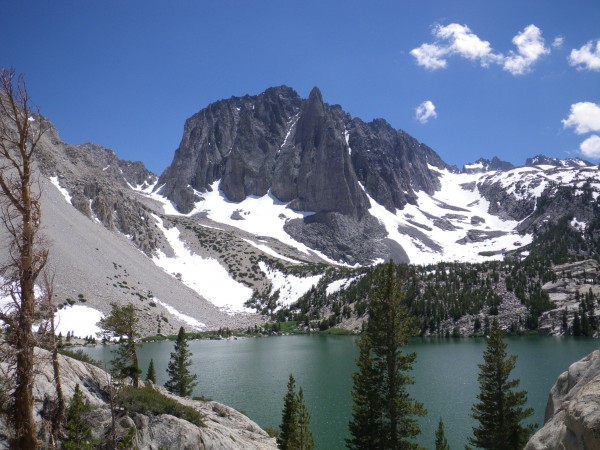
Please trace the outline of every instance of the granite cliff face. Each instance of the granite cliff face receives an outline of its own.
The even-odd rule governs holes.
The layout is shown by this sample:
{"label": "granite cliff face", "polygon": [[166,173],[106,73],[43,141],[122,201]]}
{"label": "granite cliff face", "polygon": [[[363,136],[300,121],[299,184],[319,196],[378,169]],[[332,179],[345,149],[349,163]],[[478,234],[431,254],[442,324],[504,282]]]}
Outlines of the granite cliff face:
{"label": "granite cliff face", "polygon": [[566,372],[562,373],[550,391],[545,413],[544,425],[527,443],[525,450],[563,449],[568,450],[595,450],[600,449],[600,351],[595,351],[583,359],[572,364]]}

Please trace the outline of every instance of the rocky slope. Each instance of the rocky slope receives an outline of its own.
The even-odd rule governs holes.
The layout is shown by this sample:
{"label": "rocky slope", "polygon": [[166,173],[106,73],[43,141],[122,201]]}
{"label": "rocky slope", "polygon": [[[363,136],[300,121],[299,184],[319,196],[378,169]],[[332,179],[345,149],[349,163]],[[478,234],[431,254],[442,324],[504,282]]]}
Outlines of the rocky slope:
{"label": "rocky slope", "polygon": [[560,375],[550,392],[545,413],[544,425],[530,440],[524,450],[566,449],[571,450],[595,450],[600,448],[600,351],[595,351],[581,360],[572,364],[567,371]]}
{"label": "rocky slope", "polygon": [[[212,401],[196,401],[173,396],[159,386],[147,384],[162,394],[196,410],[205,416],[205,427],[199,427],[187,421],[168,414],[141,413],[128,411],[127,407],[119,408],[116,425],[118,436],[131,428],[135,429],[134,445],[141,450],[148,450],[160,448],[179,449],[202,449],[223,450],[228,449],[269,450],[277,448],[275,440],[248,418],[234,409]],[[59,354],[63,394],[68,401],[72,396],[78,383],[84,398],[93,408],[86,418],[92,427],[94,437],[104,443],[110,434],[111,418],[108,389],[109,375],[101,369]],[[34,408],[40,440],[46,442],[47,437],[44,432],[43,419],[46,415],[49,404],[48,399],[54,398],[55,391],[49,353],[38,349],[35,354],[40,363],[34,386]],[[8,430],[6,424],[0,421],[0,448],[8,448],[6,441]]]}

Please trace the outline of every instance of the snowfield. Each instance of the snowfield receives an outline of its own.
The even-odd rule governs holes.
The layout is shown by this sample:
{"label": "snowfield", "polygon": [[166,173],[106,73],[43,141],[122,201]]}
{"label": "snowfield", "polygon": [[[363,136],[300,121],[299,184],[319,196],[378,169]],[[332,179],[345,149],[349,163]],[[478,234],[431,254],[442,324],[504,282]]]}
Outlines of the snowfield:
{"label": "snowfield", "polygon": [[[369,212],[385,226],[389,238],[399,243],[405,250],[412,264],[427,264],[442,261],[482,261],[502,258],[504,253],[532,242],[532,235],[520,235],[514,231],[520,222],[512,220],[505,220],[489,213],[489,202],[480,195],[476,185],[483,183],[498,183],[511,195],[520,200],[537,198],[548,189],[563,185],[581,187],[589,181],[595,189],[593,194],[596,198],[600,189],[600,173],[596,167],[559,167],[547,165],[539,165],[531,167],[519,167],[505,171],[494,171],[479,173],[453,173],[429,165],[429,169],[439,174],[442,189],[430,195],[422,191],[417,192],[417,205],[407,204],[403,210],[389,211],[369,196],[371,207]],[[280,254],[261,242],[260,236],[268,236],[293,247],[306,254],[314,253],[331,263],[340,264],[296,241],[284,231],[285,221],[307,217],[314,212],[292,210],[270,193],[261,197],[251,196],[238,203],[229,201],[219,189],[220,180],[211,185],[211,192],[197,193],[201,199],[187,216],[203,213],[213,221],[235,227],[256,235],[256,239],[245,239],[249,244],[272,256],[288,262],[299,263]],[[181,215],[166,198],[152,191],[154,186],[137,189],[162,203],[166,214]],[[481,163],[464,166],[471,169],[484,168]]]}
{"label": "snowfield", "polygon": [[270,294],[271,296],[279,289],[279,296],[278,305],[287,306],[293,303],[318,283],[322,275],[309,276],[304,278],[293,275],[286,275],[277,270],[270,267],[261,260],[258,265],[272,283],[272,288]]}
{"label": "snowfield", "polygon": [[160,249],[152,260],[161,268],[179,279],[185,284],[210,302],[226,311],[231,313],[240,312],[251,312],[244,304],[252,296],[252,290],[246,286],[232,279],[227,271],[217,260],[210,258],[204,258],[190,251],[180,239],[180,231],[175,227],[168,229],[164,226],[163,221],[158,216],[153,215],[157,226],[167,239],[175,254],[175,257],[167,257]]}
{"label": "snowfield", "polygon": [[80,305],[68,306],[58,310],[55,316],[55,326],[56,334],[61,333],[65,337],[69,331],[76,337],[83,338],[87,336],[97,337],[101,330],[97,323],[105,316],[101,312],[91,307]]}

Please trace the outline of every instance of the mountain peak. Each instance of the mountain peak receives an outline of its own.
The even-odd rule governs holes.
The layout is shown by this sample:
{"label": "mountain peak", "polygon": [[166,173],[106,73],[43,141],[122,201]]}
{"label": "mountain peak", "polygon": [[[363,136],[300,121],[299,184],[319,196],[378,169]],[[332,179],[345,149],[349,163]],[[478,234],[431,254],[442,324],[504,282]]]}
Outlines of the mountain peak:
{"label": "mountain peak", "polygon": [[463,173],[481,173],[491,171],[498,171],[509,170],[515,167],[512,163],[502,160],[495,155],[490,162],[490,159],[480,158],[473,163],[465,164],[462,170]]}
{"label": "mountain peak", "polygon": [[570,158],[562,159],[554,157],[549,157],[539,154],[535,156],[527,159],[524,166],[530,166],[547,165],[559,167],[589,167],[594,165],[590,162],[579,158]]}

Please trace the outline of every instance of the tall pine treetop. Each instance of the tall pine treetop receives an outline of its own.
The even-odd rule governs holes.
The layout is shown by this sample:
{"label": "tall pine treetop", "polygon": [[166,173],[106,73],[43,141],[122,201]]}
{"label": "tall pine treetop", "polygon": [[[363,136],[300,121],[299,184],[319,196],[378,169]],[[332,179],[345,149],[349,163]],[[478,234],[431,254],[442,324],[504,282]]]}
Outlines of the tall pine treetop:
{"label": "tall pine treetop", "polygon": [[515,391],[521,381],[517,379],[509,380],[510,375],[515,366],[516,356],[508,356],[506,351],[507,345],[503,339],[503,333],[496,319],[493,320],[486,348],[483,355],[484,363],[479,365],[480,371],[478,377],[480,392],[477,397],[478,401],[472,408],[472,416],[480,425],[473,429],[473,436],[469,438],[469,443],[479,448],[489,450],[521,450],[536,426],[534,424],[526,425],[521,422],[533,415],[533,409],[524,407],[527,401],[527,391]]}
{"label": "tall pine treetop", "polygon": [[197,375],[191,373],[189,368],[192,363],[191,358],[192,354],[189,348],[184,328],[181,327],[178,334],[174,349],[170,356],[170,361],[167,368],[167,372],[169,376],[169,380],[165,384],[165,388],[171,392],[180,396],[185,397],[191,395],[196,384]]}

